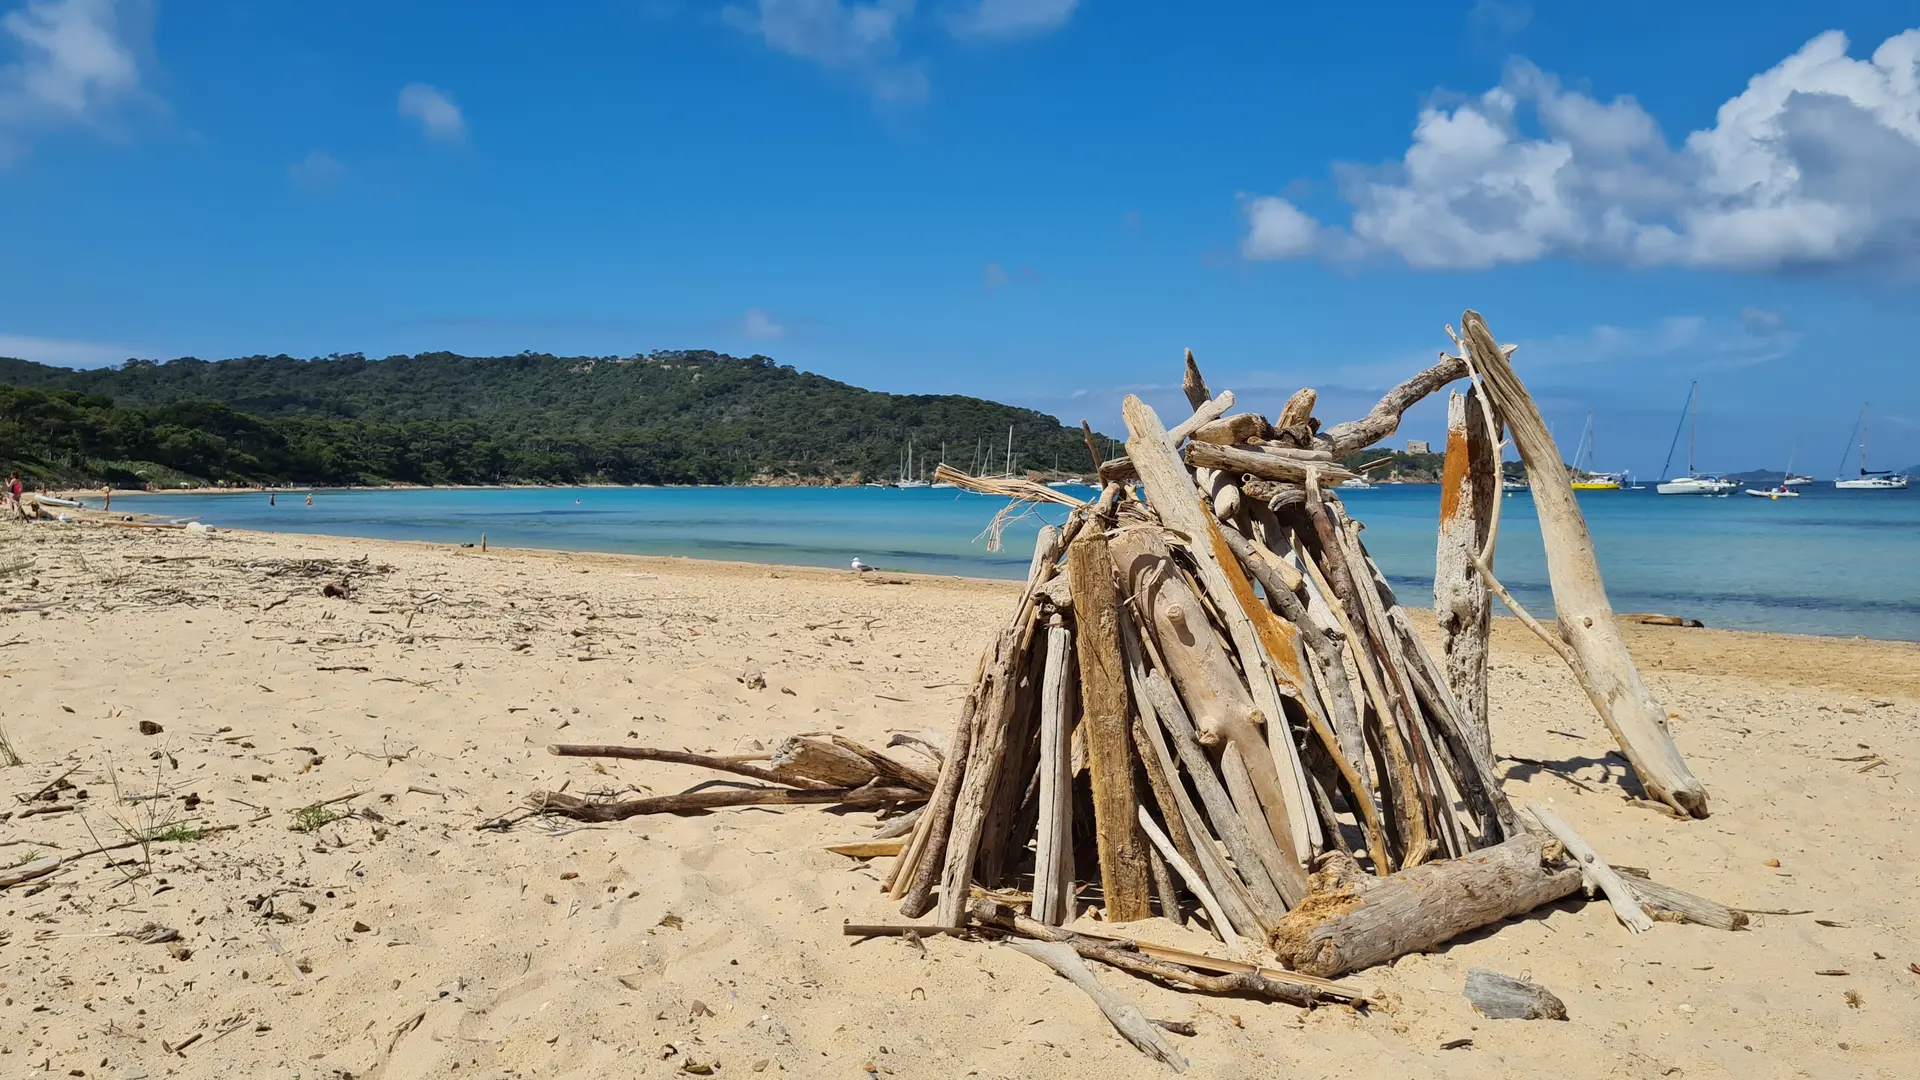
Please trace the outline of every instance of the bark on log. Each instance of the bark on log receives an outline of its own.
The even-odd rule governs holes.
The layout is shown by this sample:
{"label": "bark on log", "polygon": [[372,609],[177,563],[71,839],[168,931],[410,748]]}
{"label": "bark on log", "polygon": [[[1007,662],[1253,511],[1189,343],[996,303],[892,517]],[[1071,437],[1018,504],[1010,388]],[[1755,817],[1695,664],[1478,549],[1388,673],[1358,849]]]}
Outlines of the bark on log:
{"label": "bark on log", "polygon": [[1424,864],[1384,878],[1369,878],[1346,856],[1334,852],[1322,858],[1327,868],[1315,874],[1311,894],[1271,935],[1272,947],[1289,968],[1329,978],[1437,945],[1464,933],[1568,896],[1580,887],[1581,875],[1578,867],[1552,860],[1541,837],[1524,835],[1460,858]]}
{"label": "bark on log", "polygon": [[1228,446],[1202,442],[1189,442],[1185,448],[1185,460],[1194,467],[1220,470],[1231,475],[1249,475],[1257,478],[1290,483],[1302,483],[1309,468],[1316,468],[1323,481],[1338,482],[1354,475],[1351,471],[1335,463],[1299,459],[1254,447]]}
{"label": "bark on log", "polygon": [[1692,774],[1667,729],[1666,710],[1642,681],[1613,617],[1597,563],[1590,534],[1573,493],[1563,460],[1536,406],[1477,311],[1463,315],[1463,341],[1493,405],[1507,425],[1527,469],[1545,549],[1560,638],[1568,648],[1573,670],[1651,797],[1697,818],[1709,816],[1708,796],[1704,785]]}
{"label": "bark on log", "polygon": [[[1123,416],[1129,431],[1129,454],[1138,468],[1151,505],[1167,526],[1189,538],[1191,553],[1202,588],[1219,605],[1236,652],[1249,675],[1249,688],[1263,717],[1283,725],[1285,713],[1277,687],[1265,662],[1258,636],[1246,615],[1229,602],[1233,591],[1219,560],[1204,539],[1209,518],[1201,508],[1193,484],[1174,452],[1166,446],[1158,416],[1136,396],[1130,395],[1123,402]],[[1313,850],[1323,840],[1302,770],[1296,767],[1285,783],[1284,810],[1291,833],[1287,849],[1295,853]],[[1243,748],[1243,753],[1253,765],[1255,756]],[[1262,791],[1263,798],[1276,792]]]}
{"label": "bark on log", "polygon": [[1108,921],[1122,922],[1150,917],[1150,903],[1145,861],[1145,842],[1136,824],[1130,701],[1119,627],[1119,598],[1105,532],[1097,527],[1084,529],[1069,552],[1068,571],[1073,589],[1082,713],[1089,754],[1089,768],[1094,804],[1097,847]]}
{"label": "bark on log", "polygon": [[1494,500],[1501,497],[1497,451],[1481,418],[1477,389],[1449,395],[1446,456],[1443,470],[1434,593],[1435,612],[1441,634],[1447,684],[1460,708],[1462,724],[1483,755],[1492,760],[1487,707],[1488,655],[1492,596],[1475,562],[1487,542]]}
{"label": "bark on log", "polygon": [[880,776],[873,765],[861,756],[826,739],[804,736],[789,736],[778,743],[770,760],[775,772],[812,779],[826,786],[856,787],[871,782]]}
{"label": "bark on log", "polygon": [[1393,388],[1361,419],[1335,425],[1316,440],[1316,446],[1329,450],[1337,459],[1361,450],[1394,434],[1405,411],[1418,402],[1448,384],[1466,376],[1469,372],[1463,360],[1449,357]]}
{"label": "bark on log", "polygon": [[1056,926],[1071,920],[1073,875],[1072,804],[1072,775],[1070,770],[1067,661],[1072,644],[1071,634],[1056,615],[1049,626],[1041,697],[1040,726],[1039,805],[1032,910],[1035,919]]}
{"label": "bark on log", "polygon": [[870,765],[881,780],[931,791],[937,781],[937,775],[915,766],[895,759],[857,742],[836,734],[831,736],[834,745],[863,759]]}
{"label": "bark on log", "polygon": [[722,807],[757,805],[837,804],[852,807],[867,807],[924,801],[926,793],[904,787],[876,787],[817,789],[770,788],[757,787],[742,789],[714,789],[624,801],[596,802],[558,792],[541,792],[526,797],[529,808],[590,822],[611,822],[641,815],[664,813],[694,813]]}

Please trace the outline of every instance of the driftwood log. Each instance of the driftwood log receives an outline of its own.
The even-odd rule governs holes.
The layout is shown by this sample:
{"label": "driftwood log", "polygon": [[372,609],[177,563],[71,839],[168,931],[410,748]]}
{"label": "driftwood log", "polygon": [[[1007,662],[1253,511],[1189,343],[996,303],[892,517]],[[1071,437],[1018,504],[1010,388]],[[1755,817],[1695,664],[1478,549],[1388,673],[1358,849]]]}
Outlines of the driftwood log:
{"label": "driftwood log", "polygon": [[1067,662],[1072,635],[1057,616],[1049,624],[1045,667],[1041,692],[1038,807],[1032,913],[1038,921],[1056,926],[1071,920],[1073,914],[1072,787],[1067,690]]}
{"label": "driftwood log", "polygon": [[1067,563],[1077,627],[1077,669],[1093,799],[1095,834],[1107,920],[1125,922],[1151,917],[1145,841],[1136,821],[1130,697],[1119,631],[1119,595],[1104,530],[1097,525],[1083,529],[1069,550]]}
{"label": "driftwood log", "polygon": [[697,813],[722,807],[759,805],[837,804],[852,807],[872,807],[922,801],[927,794],[911,788],[879,787],[816,789],[750,787],[713,789],[631,800],[595,801],[559,792],[542,792],[527,796],[527,806],[538,811],[590,822],[611,822],[642,815]]}
{"label": "driftwood log", "polygon": [[1424,864],[1381,879],[1367,876],[1343,853],[1324,855],[1324,868],[1313,875],[1312,892],[1272,933],[1270,943],[1282,961],[1295,970],[1324,977],[1345,974],[1436,946],[1461,934],[1569,896],[1581,887],[1580,868],[1559,859],[1558,844],[1550,851],[1539,837],[1525,834],[1460,858]]}
{"label": "driftwood log", "polygon": [[1491,760],[1491,741],[1488,726],[1488,657],[1492,597],[1476,562],[1488,542],[1494,501],[1502,497],[1497,450],[1480,415],[1477,389],[1449,395],[1446,452],[1442,480],[1434,594],[1447,682],[1460,709],[1462,725],[1476,743],[1481,754]]}
{"label": "driftwood log", "polygon": [[1651,797],[1694,817],[1707,817],[1709,810],[1706,788],[1692,774],[1668,731],[1666,711],[1641,679],[1618,628],[1602,582],[1590,534],[1572,491],[1567,469],[1539,411],[1479,314],[1470,310],[1463,315],[1462,343],[1494,409],[1507,425],[1527,471],[1541,531],[1557,617],[1557,645]]}

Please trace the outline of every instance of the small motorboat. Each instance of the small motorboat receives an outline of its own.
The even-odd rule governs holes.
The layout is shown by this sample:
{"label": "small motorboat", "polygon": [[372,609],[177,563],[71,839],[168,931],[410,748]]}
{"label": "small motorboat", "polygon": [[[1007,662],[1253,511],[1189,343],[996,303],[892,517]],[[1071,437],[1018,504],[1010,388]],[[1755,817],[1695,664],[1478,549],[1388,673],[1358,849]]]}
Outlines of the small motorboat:
{"label": "small motorboat", "polygon": [[1750,496],[1766,498],[1777,500],[1783,498],[1798,498],[1801,493],[1783,484],[1772,488],[1762,489],[1747,488],[1744,493]]}

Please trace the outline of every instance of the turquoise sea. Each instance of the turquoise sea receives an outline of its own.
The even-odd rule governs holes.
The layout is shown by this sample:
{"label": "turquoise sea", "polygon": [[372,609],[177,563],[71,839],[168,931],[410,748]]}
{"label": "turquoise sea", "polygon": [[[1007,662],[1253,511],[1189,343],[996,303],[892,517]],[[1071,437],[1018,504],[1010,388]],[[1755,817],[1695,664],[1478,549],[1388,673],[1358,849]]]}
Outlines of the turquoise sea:
{"label": "turquoise sea", "polygon": [[[954,490],[851,488],[570,488],[486,490],[318,490],[310,508],[301,493],[281,492],[272,507],[265,492],[125,499],[128,509],[202,520],[212,526],[447,543],[477,542],[484,531],[495,545],[844,567],[855,557],[887,570],[1003,578],[1023,577],[1039,523],[1065,519],[1061,508],[1042,508],[1007,530],[1003,551],[989,552],[981,533],[1003,502]],[[1713,627],[1920,641],[1920,491],[1844,492],[1822,484],[1793,499],[1659,497],[1650,490],[1580,494],[1614,606],[1618,611],[1658,611],[1700,619]],[[1342,493],[1353,515],[1366,524],[1369,548],[1409,605],[1430,605],[1439,488],[1408,485]],[[1504,501],[1497,569],[1521,602],[1543,616],[1552,610],[1531,496],[1519,492]]]}

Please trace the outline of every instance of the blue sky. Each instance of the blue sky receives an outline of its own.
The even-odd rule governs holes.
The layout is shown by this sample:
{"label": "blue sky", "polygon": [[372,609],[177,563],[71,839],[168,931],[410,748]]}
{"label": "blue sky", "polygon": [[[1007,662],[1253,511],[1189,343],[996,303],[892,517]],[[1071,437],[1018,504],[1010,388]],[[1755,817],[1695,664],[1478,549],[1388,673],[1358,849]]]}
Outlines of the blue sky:
{"label": "blue sky", "polygon": [[[1193,347],[1212,381],[1269,413],[1297,385],[1318,386],[1329,423],[1359,412],[1380,389],[1434,358],[1465,306],[1486,313],[1570,450],[1589,411],[1597,413],[1600,465],[1657,473],[1691,379],[1702,381],[1701,468],[1796,465],[1829,476],[1863,399],[1873,400],[1876,463],[1920,463],[1920,17],[1910,3],[1539,5],[1512,0],[1380,5],[1160,4],[1106,0],[582,0],[578,3],[0,0],[0,353],[75,365],[186,355],[543,351],[604,356],[683,346],[758,353],[878,390],[979,393],[1118,431],[1117,401],[1130,390],[1172,409],[1181,347]],[[1438,408],[1411,417],[1405,435],[1436,435]]]}

